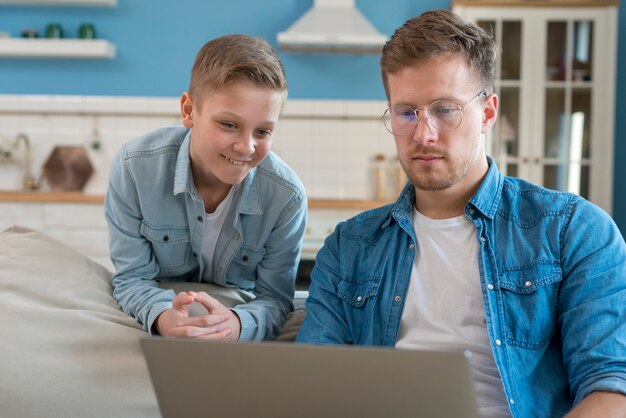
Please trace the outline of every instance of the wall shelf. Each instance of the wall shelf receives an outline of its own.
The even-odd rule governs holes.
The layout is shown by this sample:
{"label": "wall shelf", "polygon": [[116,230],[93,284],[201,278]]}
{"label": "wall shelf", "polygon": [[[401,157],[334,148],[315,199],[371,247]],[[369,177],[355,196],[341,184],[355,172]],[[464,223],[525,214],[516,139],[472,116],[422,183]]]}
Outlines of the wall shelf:
{"label": "wall shelf", "polygon": [[24,0],[20,1],[14,0],[0,0],[0,5],[14,5],[19,6],[23,5],[48,6],[98,6],[115,7],[117,4],[117,0]]}
{"label": "wall shelf", "polygon": [[73,39],[52,39],[42,38],[40,39],[8,38],[6,39],[0,39],[0,57],[13,58],[79,58],[92,59],[96,58],[107,59],[111,59],[115,57],[116,51],[115,45],[105,40],[97,39],[93,40]]}

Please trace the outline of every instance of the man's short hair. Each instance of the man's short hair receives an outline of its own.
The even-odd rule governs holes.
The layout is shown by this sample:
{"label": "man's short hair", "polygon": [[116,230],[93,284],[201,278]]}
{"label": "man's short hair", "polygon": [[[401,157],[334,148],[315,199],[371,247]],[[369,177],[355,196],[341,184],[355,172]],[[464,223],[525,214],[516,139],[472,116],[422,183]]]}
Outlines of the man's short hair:
{"label": "man's short hair", "polygon": [[490,94],[493,89],[497,51],[497,45],[491,36],[483,29],[476,25],[465,21],[457,15],[447,10],[431,10],[407,21],[404,25],[397,29],[383,48],[381,62],[382,77],[386,94],[389,100],[388,76],[406,67],[447,54],[457,54],[463,57],[469,69],[475,70],[481,88]]}

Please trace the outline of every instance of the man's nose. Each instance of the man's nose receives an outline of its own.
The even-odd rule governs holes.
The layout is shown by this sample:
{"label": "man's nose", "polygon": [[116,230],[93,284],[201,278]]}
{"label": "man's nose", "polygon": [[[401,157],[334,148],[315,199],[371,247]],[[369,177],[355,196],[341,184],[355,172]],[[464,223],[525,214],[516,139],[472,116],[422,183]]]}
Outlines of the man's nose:
{"label": "man's nose", "polygon": [[428,116],[424,110],[420,110],[417,118],[415,123],[415,127],[412,138],[415,142],[422,143],[434,142],[437,138],[437,131],[433,128],[428,119]]}

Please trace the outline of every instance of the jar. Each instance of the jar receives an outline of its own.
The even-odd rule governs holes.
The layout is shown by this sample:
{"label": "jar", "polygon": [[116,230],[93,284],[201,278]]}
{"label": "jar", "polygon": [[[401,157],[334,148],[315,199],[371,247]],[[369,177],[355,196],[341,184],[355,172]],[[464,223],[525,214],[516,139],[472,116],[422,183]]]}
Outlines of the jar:
{"label": "jar", "polygon": [[390,170],[393,176],[394,193],[395,197],[399,196],[406,184],[408,178],[397,156],[391,160]]}
{"label": "jar", "polygon": [[60,24],[56,23],[51,23],[46,26],[45,33],[46,38],[55,39],[59,39],[63,37],[63,32],[62,27]]}
{"label": "jar", "polygon": [[24,38],[38,38],[39,36],[39,34],[37,30],[33,29],[23,29],[21,32],[21,37]]}
{"label": "jar", "polygon": [[96,37],[96,33],[94,25],[89,23],[84,23],[80,25],[79,30],[79,38],[82,39],[95,39]]}
{"label": "jar", "polygon": [[382,154],[375,154],[373,160],[373,166],[374,188],[374,195],[375,199],[379,200],[383,200],[387,198],[387,192],[386,188],[387,178],[387,168],[385,162],[385,156]]}

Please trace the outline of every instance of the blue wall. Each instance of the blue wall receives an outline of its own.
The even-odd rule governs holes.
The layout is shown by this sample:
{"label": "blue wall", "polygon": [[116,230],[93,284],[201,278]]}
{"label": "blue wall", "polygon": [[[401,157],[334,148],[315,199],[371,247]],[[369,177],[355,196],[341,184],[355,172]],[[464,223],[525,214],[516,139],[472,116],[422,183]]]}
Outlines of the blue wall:
{"label": "blue wall", "polygon": [[[120,0],[117,8],[69,7],[0,6],[0,31],[9,31],[12,36],[19,36],[21,29],[32,26],[42,32],[48,22],[60,22],[70,36],[75,36],[78,26],[84,22],[93,22],[100,37],[108,39],[118,46],[117,57],[113,60],[72,60],[0,59],[0,94],[55,94],[157,96],[177,96],[187,88],[190,68],[197,50],[209,39],[223,34],[240,32],[264,37],[276,45],[276,33],[285,29],[311,7],[312,1],[292,0],[183,0],[176,2],[169,0]],[[290,85],[289,98],[304,99],[385,99],[381,84],[377,56],[281,54]],[[384,2],[373,0],[357,0],[357,6],[379,30],[389,35],[408,18],[429,9],[450,7],[450,0],[388,0]],[[617,94],[615,161],[614,217],[622,231],[626,231],[626,151],[626,94]],[[626,91],[626,1],[621,1],[619,23],[618,93]]]}
{"label": "blue wall", "polygon": [[[178,96],[188,85],[190,68],[196,53],[207,40],[226,33],[245,33],[265,37],[277,48],[276,33],[287,28],[311,6],[312,1],[292,0],[265,0],[261,2],[250,0],[183,0],[179,2],[168,0],[119,0],[117,8],[69,7],[0,6],[0,31],[9,31],[12,36],[20,36],[21,28],[32,27],[43,33],[47,22],[60,22],[69,35],[75,37],[79,25],[84,22],[93,22],[99,36],[117,44],[118,51],[115,60],[74,60],[0,59],[0,93],[31,94],[67,94],[153,96]],[[281,54],[290,84],[290,97],[314,99],[384,99],[376,56]],[[392,0],[394,8],[374,0],[358,1],[359,9],[382,31],[390,34],[409,17],[429,8],[449,7],[449,1],[418,2],[406,0]]]}

